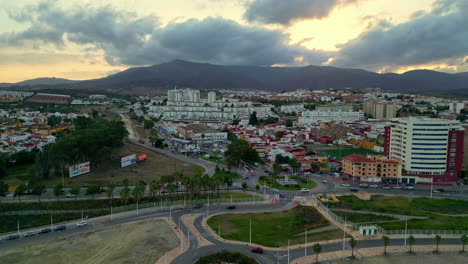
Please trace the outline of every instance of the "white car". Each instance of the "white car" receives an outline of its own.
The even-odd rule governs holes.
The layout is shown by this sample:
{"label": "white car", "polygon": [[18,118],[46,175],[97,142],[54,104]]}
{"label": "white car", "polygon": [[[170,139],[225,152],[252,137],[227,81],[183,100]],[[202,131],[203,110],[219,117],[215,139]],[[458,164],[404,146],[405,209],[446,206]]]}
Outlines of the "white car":
{"label": "white car", "polygon": [[379,186],[375,184],[373,184],[368,187],[372,188],[378,188]]}
{"label": "white car", "polygon": [[309,189],[303,188],[299,191],[303,193],[308,193],[309,191]]}
{"label": "white car", "polygon": [[349,184],[342,184],[343,187],[351,187],[351,185]]}
{"label": "white car", "polygon": [[67,196],[65,197],[70,198],[75,198],[76,196],[76,195],[69,193],[65,195]]}
{"label": "white car", "polygon": [[88,225],[89,224],[85,221],[81,221],[75,225],[78,227],[80,227]]}

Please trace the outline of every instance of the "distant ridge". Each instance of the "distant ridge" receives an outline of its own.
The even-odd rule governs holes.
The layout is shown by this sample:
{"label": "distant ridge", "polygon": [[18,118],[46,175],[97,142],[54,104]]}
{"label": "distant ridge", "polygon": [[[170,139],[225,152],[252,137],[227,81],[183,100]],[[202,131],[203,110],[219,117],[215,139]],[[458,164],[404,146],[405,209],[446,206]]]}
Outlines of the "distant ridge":
{"label": "distant ridge", "polygon": [[23,86],[49,85],[53,88],[86,89],[98,90],[127,91],[134,89],[171,89],[175,86],[209,90],[230,89],[244,89],[280,91],[284,90],[307,89],[349,88],[356,89],[374,87],[378,87],[390,92],[446,92],[452,90],[462,91],[468,88],[468,72],[453,74],[427,70],[417,70],[399,74],[392,73],[380,74],[359,69],[350,69],[325,66],[280,67],[240,66],[217,65],[206,63],[200,63],[181,60],[175,60],[152,66],[130,68],[124,71],[103,78],[83,81],[73,81],[55,78],[42,78],[16,83]]}

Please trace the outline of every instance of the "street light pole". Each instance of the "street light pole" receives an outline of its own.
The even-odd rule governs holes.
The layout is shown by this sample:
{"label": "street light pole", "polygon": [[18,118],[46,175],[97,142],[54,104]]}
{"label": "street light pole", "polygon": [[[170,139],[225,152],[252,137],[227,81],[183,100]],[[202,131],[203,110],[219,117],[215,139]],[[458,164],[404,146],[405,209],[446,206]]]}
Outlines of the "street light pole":
{"label": "street light pole", "polygon": [[305,252],[305,256],[307,256],[307,228],[305,231],[305,244],[304,248]]}
{"label": "street light pole", "polygon": [[344,220],[343,229],[344,233],[343,231],[343,242],[342,249],[344,252],[345,248],[345,244],[346,230],[346,217]]}
{"label": "street light pole", "polygon": [[288,238],[288,249],[287,247],[288,255],[288,259],[287,263],[289,264],[290,262],[290,253],[289,248],[290,242]]}
{"label": "street light pole", "polygon": [[431,177],[431,184],[430,197],[433,198],[433,177]]}
{"label": "street light pole", "polygon": [[249,247],[251,244],[251,235],[252,231],[251,224],[251,220],[250,218],[249,229]]}
{"label": "street light pole", "polygon": [[405,247],[407,244],[407,219],[405,222],[405,229],[404,242]]}

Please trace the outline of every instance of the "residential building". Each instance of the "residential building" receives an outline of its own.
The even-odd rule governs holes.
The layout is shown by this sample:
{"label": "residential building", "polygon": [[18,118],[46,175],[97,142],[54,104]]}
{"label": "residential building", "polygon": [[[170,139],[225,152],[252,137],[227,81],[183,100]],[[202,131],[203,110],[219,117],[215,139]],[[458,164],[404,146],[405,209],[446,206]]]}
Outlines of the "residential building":
{"label": "residential building", "polygon": [[305,111],[298,119],[298,125],[306,125],[315,123],[319,121],[325,122],[334,121],[355,121],[364,119],[364,113],[360,111],[358,112],[345,112],[337,111],[339,112],[327,111],[323,112],[317,111]]}
{"label": "residential building", "polygon": [[383,156],[365,156],[357,154],[354,154],[343,157],[343,173],[354,178],[359,178],[360,181],[369,182],[375,182],[400,181],[397,179],[400,179],[402,170],[402,164],[400,161],[393,159],[389,159]]}
{"label": "residential building", "polygon": [[203,140],[227,140],[227,133],[225,132],[221,132],[217,130],[204,126],[196,124],[189,124],[191,125],[177,127],[177,132],[182,136],[187,139],[196,140],[198,141]]}
{"label": "residential building", "polygon": [[325,112],[329,111],[330,112],[340,112],[338,111],[345,112],[349,112],[353,111],[354,108],[352,104],[331,104],[327,105],[321,105],[317,106],[316,111]]}
{"label": "residential building", "polygon": [[391,119],[396,117],[397,108],[395,103],[389,102],[367,101],[363,103],[363,111],[369,116],[376,119],[385,119],[383,120]]}
{"label": "residential building", "polygon": [[458,121],[441,119],[435,119],[415,117],[407,118],[393,118],[389,126],[385,128],[384,139],[384,154],[389,158],[398,160],[402,162],[402,182],[415,183],[419,182],[424,183],[453,183],[457,181],[458,175],[462,168],[464,135],[464,130]]}

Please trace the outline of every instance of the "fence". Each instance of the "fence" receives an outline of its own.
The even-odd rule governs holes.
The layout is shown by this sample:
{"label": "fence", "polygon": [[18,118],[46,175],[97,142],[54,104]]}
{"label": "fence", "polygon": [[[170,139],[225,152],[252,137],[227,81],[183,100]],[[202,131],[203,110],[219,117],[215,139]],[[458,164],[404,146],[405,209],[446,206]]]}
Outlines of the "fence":
{"label": "fence", "polygon": [[[418,235],[433,236],[437,235],[446,236],[454,236],[458,235],[460,236],[465,234],[468,235],[468,230],[420,230],[416,229],[398,230],[386,230],[382,228],[376,224],[371,225],[376,227],[381,234],[390,236],[407,235]],[[330,217],[342,225],[346,224],[346,228],[352,230],[358,230],[362,226],[371,226],[368,224],[356,224],[346,220],[342,217],[335,214],[314,195],[309,196],[317,205],[320,208]]]}
{"label": "fence", "polygon": [[27,215],[52,215],[63,214],[82,213],[111,212],[120,212],[154,207],[159,208],[166,210],[169,210],[169,207],[176,209],[207,205],[216,205],[236,203],[237,204],[242,203],[246,204],[251,203],[268,203],[269,201],[260,197],[253,197],[249,199],[237,198],[239,199],[230,199],[226,198],[222,199],[209,199],[187,200],[166,201],[158,202],[152,202],[137,204],[132,204],[114,207],[109,207],[92,209],[58,210],[30,210],[14,211],[0,212],[0,216]]}

